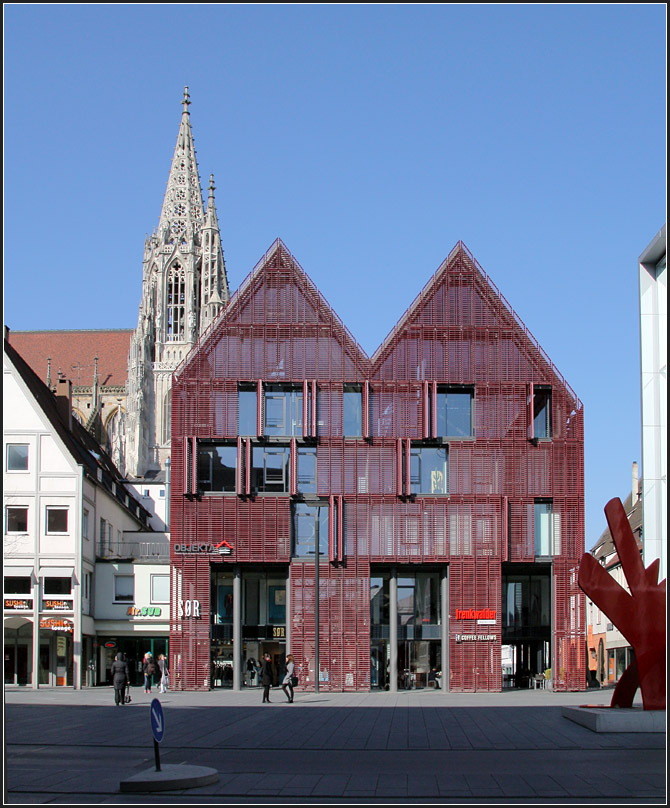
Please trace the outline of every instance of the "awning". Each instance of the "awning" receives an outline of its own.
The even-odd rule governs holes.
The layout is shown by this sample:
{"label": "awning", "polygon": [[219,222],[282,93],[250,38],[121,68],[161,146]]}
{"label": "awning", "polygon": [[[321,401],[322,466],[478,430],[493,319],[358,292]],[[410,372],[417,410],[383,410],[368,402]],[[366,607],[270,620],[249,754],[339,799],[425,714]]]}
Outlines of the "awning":
{"label": "awning", "polygon": [[34,574],[34,569],[32,566],[28,567],[24,567],[4,566],[3,571],[4,576],[9,577],[30,577]]}
{"label": "awning", "polygon": [[62,577],[64,578],[68,577],[72,578],[75,570],[71,567],[40,567],[39,572],[39,577]]}

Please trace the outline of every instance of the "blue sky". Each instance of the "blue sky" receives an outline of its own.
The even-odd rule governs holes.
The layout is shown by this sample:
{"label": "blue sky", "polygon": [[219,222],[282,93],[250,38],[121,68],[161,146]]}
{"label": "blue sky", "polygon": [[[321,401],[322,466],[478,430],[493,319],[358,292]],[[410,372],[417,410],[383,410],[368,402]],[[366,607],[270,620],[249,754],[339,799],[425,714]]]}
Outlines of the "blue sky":
{"label": "blue sky", "polygon": [[603,507],[610,498],[630,492],[632,461],[641,461],[637,258],[666,219],[666,10],[664,4],[532,5],[47,5],[4,6],[4,320],[13,330],[135,327],[140,295],[144,237],[157,226],[179,125],[183,87],[189,84],[193,131],[202,183],[213,173],[229,281],[235,290],[276,237],[280,236],[366,352],[371,355],[456,243],[462,239],[585,405],[586,546],[590,548],[605,527]]}

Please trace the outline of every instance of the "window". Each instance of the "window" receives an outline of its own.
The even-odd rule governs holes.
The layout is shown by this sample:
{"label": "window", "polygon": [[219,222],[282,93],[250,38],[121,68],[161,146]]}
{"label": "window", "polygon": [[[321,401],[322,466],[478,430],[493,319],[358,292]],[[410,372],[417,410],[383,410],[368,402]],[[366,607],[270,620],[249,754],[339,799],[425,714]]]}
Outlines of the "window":
{"label": "window", "polygon": [[46,511],[46,534],[63,534],[68,532],[68,509],[60,507],[51,507],[47,506]]}
{"label": "window", "polygon": [[318,555],[328,555],[328,521],[329,509],[328,505],[314,505],[303,503],[296,503],[294,509],[293,527],[294,531],[294,557],[314,557],[318,551]]}
{"label": "window", "polygon": [[316,474],[317,464],[317,451],[315,447],[299,447],[297,458],[297,490],[301,493],[316,493],[317,489],[317,478]]}
{"label": "window", "polygon": [[343,396],[343,436],[348,437],[362,437],[362,394],[361,389],[344,387]]}
{"label": "window", "polygon": [[437,415],[437,436],[457,438],[470,438],[474,436],[473,419],[473,406],[474,394],[471,388],[438,388],[436,399]]}
{"label": "window", "polygon": [[89,513],[88,509],[84,508],[82,516],[82,534],[85,539],[89,539]]}
{"label": "window", "polygon": [[534,540],[535,556],[547,556],[553,554],[553,504],[551,500],[536,500],[534,504]]}
{"label": "window", "polygon": [[8,444],[7,446],[6,465],[7,471],[28,471],[28,444]]}
{"label": "window", "polygon": [[99,534],[101,550],[104,550],[107,534],[107,530],[106,521],[104,518],[100,518],[100,530]]}
{"label": "window", "polygon": [[399,626],[412,625],[416,627],[430,625],[435,626],[440,623],[440,601],[439,578],[437,573],[417,573],[406,575],[399,575],[397,582],[397,601]]}
{"label": "window", "polygon": [[169,603],[170,599],[170,575],[157,575],[151,575],[151,603]]}
{"label": "window", "polygon": [[43,591],[44,595],[54,596],[55,595],[71,595],[72,589],[72,581],[71,577],[45,577],[43,580]]}
{"label": "window", "polygon": [[265,411],[264,434],[268,436],[302,436],[303,394],[302,389],[285,387],[276,385],[268,385],[264,392]]}
{"label": "window", "polygon": [[446,448],[423,447],[415,447],[411,449],[410,474],[410,490],[412,494],[425,494],[440,495],[448,493],[448,468],[447,463],[448,453]]}
{"label": "window", "polygon": [[245,436],[257,436],[257,393],[255,388],[240,388],[238,391],[238,435]]}
{"label": "window", "polygon": [[176,341],[184,339],[185,315],[185,286],[184,271],[178,262],[171,266],[167,276],[167,341]]}
{"label": "window", "polygon": [[270,446],[254,446],[252,452],[251,486],[253,491],[259,493],[289,493],[289,470],[290,448],[285,446],[268,445]]}
{"label": "window", "polygon": [[92,572],[84,572],[84,590],[83,597],[88,600],[91,596],[92,588]]}
{"label": "window", "polygon": [[543,388],[535,386],[533,398],[533,411],[534,415],[533,426],[533,434],[535,439],[547,439],[551,438],[552,431],[551,422],[551,390],[547,388]]}
{"label": "window", "polygon": [[7,576],[4,579],[4,593],[7,595],[32,595],[31,577]]}
{"label": "window", "polygon": [[234,493],[236,489],[237,445],[199,445],[198,452],[198,489],[203,492],[229,492]]}
{"label": "window", "polygon": [[162,424],[162,444],[170,444],[171,430],[171,388],[166,394],[163,401]]}
{"label": "window", "polygon": [[133,575],[114,575],[114,602],[134,602],[134,579]]}
{"label": "window", "polygon": [[28,529],[28,507],[6,507],[6,520],[5,533],[27,533]]}

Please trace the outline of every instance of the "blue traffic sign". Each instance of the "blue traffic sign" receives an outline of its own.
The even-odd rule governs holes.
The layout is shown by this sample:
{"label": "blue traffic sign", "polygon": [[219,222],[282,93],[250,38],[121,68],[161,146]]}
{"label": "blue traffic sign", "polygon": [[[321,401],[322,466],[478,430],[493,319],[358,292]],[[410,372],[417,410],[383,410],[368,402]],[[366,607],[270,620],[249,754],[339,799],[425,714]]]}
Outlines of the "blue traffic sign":
{"label": "blue traffic sign", "polygon": [[164,717],[161,704],[159,700],[156,698],[151,701],[150,712],[151,726],[154,739],[158,744],[162,741],[164,733],[165,725]]}

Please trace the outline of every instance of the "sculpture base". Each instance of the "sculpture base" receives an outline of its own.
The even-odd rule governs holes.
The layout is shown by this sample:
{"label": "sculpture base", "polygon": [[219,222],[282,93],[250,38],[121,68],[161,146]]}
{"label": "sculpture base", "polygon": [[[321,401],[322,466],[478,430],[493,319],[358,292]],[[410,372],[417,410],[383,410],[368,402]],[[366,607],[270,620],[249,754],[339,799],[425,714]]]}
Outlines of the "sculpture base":
{"label": "sculpture base", "polygon": [[562,715],[572,721],[580,724],[595,732],[610,733],[620,732],[635,733],[645,732],[650,733],[664,733],[666,729],[666,710],[644,710],[640,707],[626,708],[616,708],[600,705],[583,705],[578,707],[562,707]]}

